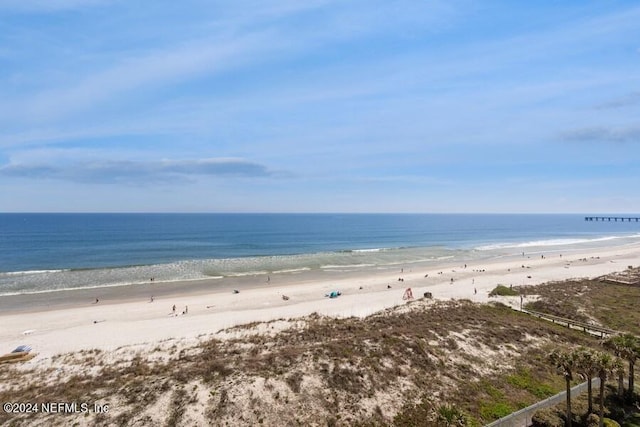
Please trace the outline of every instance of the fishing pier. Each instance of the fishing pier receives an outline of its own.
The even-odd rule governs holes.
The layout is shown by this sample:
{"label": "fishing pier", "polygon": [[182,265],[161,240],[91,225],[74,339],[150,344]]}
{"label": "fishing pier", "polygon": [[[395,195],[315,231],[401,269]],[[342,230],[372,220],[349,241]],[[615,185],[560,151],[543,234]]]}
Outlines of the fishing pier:
{"label": "fishing pier", "polygon": [[626,217],[604,216],[586,216],[584,221],[607,221],[612,222],[610,221],[619,222],[617,221],[623,222],[627,221],[628,222],[640,222],[640,217]]}

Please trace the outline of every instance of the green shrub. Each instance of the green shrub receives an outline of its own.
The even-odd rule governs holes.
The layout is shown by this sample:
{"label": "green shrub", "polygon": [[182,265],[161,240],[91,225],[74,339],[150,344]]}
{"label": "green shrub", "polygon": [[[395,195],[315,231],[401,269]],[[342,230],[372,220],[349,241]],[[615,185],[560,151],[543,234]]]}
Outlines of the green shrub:
{"label": "green shrub", "polygon": [[515,411],[509,404],[501,402],[497,402],[495,403],[483,403],[480,408],[480,414],[482,418],[486,421],[491,420],[495,420],[506,416]]}
{"label": "green shrub", "polygon": [[463,412],[453,405],[443,405],[438,407],[436,411],[436,416],[439,423],[446,426],[460,426],[460,427],[468,425],[465,413]]}
{"label": "green shrub", "polygon": [[507,382],[516,387],[527,391],[536,397],[542,399],[549,397],[555,394],[554,388],[534,378],[529,370],[519,370],[518,372],[507,377]]}
{"label": "green shrub", "polygon": [[636,413],[636,414],[629,415],[622,423],[622,427],[640,427],[640,413]]}
{"label": "green shrub", "polygon": [[614,420],[605,417],[603,420],[603,423],[605,427],[620,427],[620,424]]}
{"label": "green shrub", "polygon": [[485,392],[490,396],[493,401],[499,401],[504,400],[505,396],[503,392],[492,385],[484,381],[480,381],[483,386]]}
{"label": "green shrub", "polygon": [[514,290],[509,287],[502,285],[497,285],[489,294],[490,297],[495,296],[516,296],[520,294],[515,290]]}
{"label": "green shrub", "polygon": [[532,425],[535,427],[564,427],[565,423],[563,419],[559,415],[553,408],[548,408],[536,411],[532,418]]}

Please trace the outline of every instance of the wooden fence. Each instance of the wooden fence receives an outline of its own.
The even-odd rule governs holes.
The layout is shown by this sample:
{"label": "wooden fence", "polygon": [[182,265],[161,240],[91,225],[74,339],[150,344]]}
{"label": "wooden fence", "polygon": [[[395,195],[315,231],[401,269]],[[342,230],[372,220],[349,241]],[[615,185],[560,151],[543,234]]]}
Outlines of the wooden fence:
{"label": "wooden fence", "polygon": [[582,322],[564,318],[544,313],[523,309],[522,312],[538,318],[562,325],[568,328],[581,330],[586,333],[603,338],[618,334],[619,332],[614,330]]}
{"label": "wooden fence", "polygon": [[[505,417],[499,419],[487,425],[486,427],[527,427],[532,425],[532,419],[535,413],[539,410],[552,407],[566,400],[566,391],[564,391],[511,414]],[[587,390],[588,382],[584,382],[570,389],[572,398],[579,395]],[[592,388],[596,391],[600,384],[600,379],[595,377],[592,381]]]}

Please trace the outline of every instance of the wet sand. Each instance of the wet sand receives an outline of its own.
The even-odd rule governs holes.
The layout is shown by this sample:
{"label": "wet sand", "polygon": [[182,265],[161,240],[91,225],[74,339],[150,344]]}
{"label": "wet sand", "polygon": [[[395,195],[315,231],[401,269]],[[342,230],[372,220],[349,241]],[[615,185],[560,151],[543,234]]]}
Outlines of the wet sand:
{"label": "wet sand", "polygon": [[[640,244],[621,247],[601,248],[585,251],[529,257],[513,256],[488,261],[450,262],[411,265],[402,269],[375,269],[352,271],[312,271],[271,275],[268,283],[266,275],[196,281],[163,283],[157,282],[141,285],[89,289],[0,297],[0,350],[9,351],[21,344],[30,344],[39,355],[27,364],[41,364],[55,354],[96,348],[108,351],[124,346],[149,345],[165,340],[197,339],[201,336],[208,336],[228,327],[251,322],[302,317],[315,312],[331,316],[366,316],[383,309],[406,303],[403,298],[406,288],[412,288],[414,297],[418,298],[430,291],[436,299],[462,298],[478,302],[489,301],[488,294],[497,284],[520,286],[581,277],[595,277],[624,269],[629,265],[640,266]],[[333,290],[341,290],[342,296],[332,299],[324,296]]]}

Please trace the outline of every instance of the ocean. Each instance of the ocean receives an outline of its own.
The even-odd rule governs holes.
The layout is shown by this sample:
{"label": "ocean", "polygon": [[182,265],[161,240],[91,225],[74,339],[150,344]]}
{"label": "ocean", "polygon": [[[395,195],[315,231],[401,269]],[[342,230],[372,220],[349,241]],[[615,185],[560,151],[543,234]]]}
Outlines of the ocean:
{"label": "ocean", "polygon": [[447,214],[31,214],[0,214],[0,295],[29,293],[78,288],[142,284],[151,281],[180,281],[250,275],[289,274],[312,270],[351,271],[359,269],[397,269],[417,263],[475,260],[515,255],[524,252],[532,254],[566,251],[602,246],[626,245],[640,242],[640,222],[587,222],[582,215]]}

